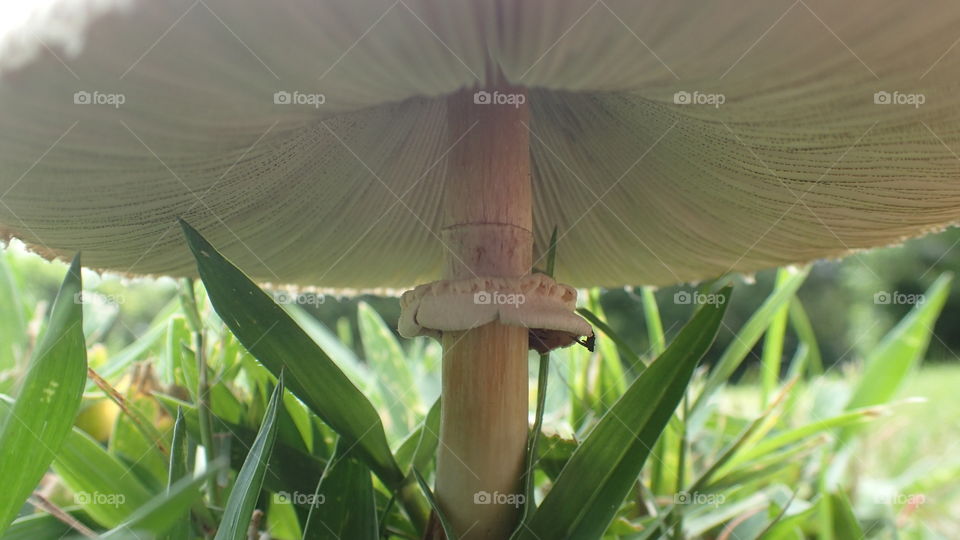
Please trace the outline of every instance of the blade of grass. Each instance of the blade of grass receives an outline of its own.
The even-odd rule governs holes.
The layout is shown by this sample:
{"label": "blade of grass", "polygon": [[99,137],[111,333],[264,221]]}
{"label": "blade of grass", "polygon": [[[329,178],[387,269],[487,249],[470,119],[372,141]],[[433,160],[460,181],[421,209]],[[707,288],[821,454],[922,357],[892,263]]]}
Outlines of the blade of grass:
{"label": "blade of grass", "polygon": [[[178,407],[173,433],[169,459],[167,491],[169,495],[176,482],[189,476],[188,466],[186,421],[183,416],[183,409]],[[166,536],[167,540],[176,540],[193,537],[189,510],[185,511],[179,520],[177,520]]]}
{"label": "blade of grass", "polygon": [[[264,483],[266,488],[272,491],[298,491],[306,493],[313,491],[317,478],[322,472],[327,462],[325,459],[310,454],[301,441],[295,446],[286,444],[278,438],[271,456],[270,467],[270,474],[265,477]],[[229,422],[214,415],[213,420],[219,431],[229,436],[222,445],[230,449],[230,461],[232,468],[239,470],[245,462],[249,448],[253,445],[258,428]],[[198,414],[195,406],[166,396],[157,395],[158,400],[174,415],[178,407],[182,407],[188,433],[196,440],[199,436]]]}
{"label": "blade of grass", "polygon": [[438,398],[431,407],[421,426],[407,437],[395,453],[397,461],[401,469],[408,475],[413,468],[424,470],[434,455],[439,442],[440,410],[440,399]]}
{"label": "blade of grass", "polygon": [[75,427],[61,448],[54,462],[54,470],[68,487],[75,493],[75,499],[92,518],[105,527],[117,526],[130,516],[136,509],[149,501],[152,494],[149,488],[141,482],[131,469],[117,457],[109,453],[97,442],[84,432]]}
{"label": "blade of grass", "polygon": [[376,311],[364,302],[359,302],[357,308],[358,325],[364,352],[367,363],[378,375],[375,380],[382,390],[391,422],[391,434],[399,437],[409,433],[416,421],[416,411],[422,412],[422,407],[414,380],[409,368],[409,363],[397,339]]}
{"label": "blade of grass", "polygon": [[695,413],[699,412],[716,390],[720,388],[738,368],[770,324],[780,307],[786,304],[802,284],[809,272],[809,268],[790,270],[792,274],[782,285],[774,290],[741,329],[716,364],[708,377],[700,394],[690,409]]}
{"label": "blade of grass", "polygon": [[0,249],[0,316],[4,322],[0,327],[0,372],[16,368],[18,359],[23,348],[26,344],[27,328],[27,320],[26,313],[14,273],[14,269],[8,263],[4,252]]}
{"label": "blade of grass", "polygon": [[848,411],[833,417],[808,424],[782,432],[749,445],[746,449],[730,461],[730,467],[748,464],[754,460],[786,446],[833,429],[840,428],[865,422],[876,418],[884,413],[885,408],[876,406]]}
{"label": "blade of grass", "polygon": [[780,416],[773,414],[789,393],[794,384],[787,384],[767,407],[767,409],[759,415],[736,437],[710,466],[691,485],[688,491],[692,493],[696,493],[711,480],[715,473],[724,467],[758,433],[770,428]]}
{"label": "blade of grass", "polygon": [[352,449],[344,439],[339,439],[330,467],[324,473],[322,481],[318,486],[311,510],[309,527],[305,527],[306,538],[336,538],[364,540],[376,540],[379,536],[378,515],[370,469],[352,456]]}
{"label": "blade of grass", "polygon": [[0,535],[9,526],[52,462],[58,450],[70,432],[79,408],[86,380],[86,351],[83,329],[82,307],[79,298],[82,287],[80,259],[78,254],[70,266],[52,307],[47,327],[40,340],[23,380],[16,400],[0,427],[0,474],[4,487],[0,492]]}
{"label": "blade of grass", "polygon": [[865,537],[862,529],[858,521],[848,498],[842,491],[838,491],[829,495],[832,517],[833,533],[836,537],[844,539],[859,539]]}
{"label": "blade of grass", "polygon": [[[618,509],[636,481],[650,448],[666,425],[680,401],[696,365],[714,340],[727,303],[703,306],[665,352],[645,370],[601,420],[572,456],[549,492],[526,526],[517,530],[512,537],[520,539],[551,538],[600,538],[614,518]],[[731,289],[727,288],[720,293],[728,297]]]}
{"label": "blade of grass", "polygon": [[884,403],[891,399],[908,373],[922,358],[933,333],[933,328],[948,295],[951,276],[946,274],[939,277],[923,295],[924,301],[914,306],[908,314],[891,330],[871,352],[866,360],[860,379],[847,405],[847,410]]}
{"label": "blade of grass", "polygon": [[616,332],[602,319],[587,308],[579,308],[575,311],[583,317],[596,329],[598,329],[619,347],[620,352],[626,356],[627,362],[639,372],[645,369],[646,365],[641,358],[620,335]]}
{"label": "blade of grass", "polygon": [[[783,352],[784,338],[790,301],[776,310],[765,333],[761,359],[761,403],[765,406],[774,393],[779,382]],[[790,277],[790,272],[785,268],[780,268],[777,273],[775,289],[783,288]]]}
{"label": "blade of grass", "polygon": [[823,373],[823,362],[816,336],[811,323],[804,307],[800,299],[795,296],[790,300],[789,313],[789,322],[796,333],[799,340],[809,348],[808,369],[809,375],[814,376],[819,375]]}
{"label": "blade of grass", "polygon": [[206,477],[217,474],[224,466],[224,462],[215,462],[210,464],[207,470],[199,476],[192,478],[187,477],[180,480],[168,491],[156,496],[144,505],[139,507],[127,520],[100,537],[104,539],[127,538],[148,538],[161,535],[170,530],[173,526],[200,496],[199,487],[206,481]]}
{"label": "blade of grass", "polygon": [[431,489],[421,475],[418,470],[414,469],[413,472],[419,484],[432,508],[435,515],[440,523],[444,533],[446,540],[456,540],[456,536],[454,530],[439,505]]}
{"label": "blade of grass", "polygon": [[238,475],[227,501],[221,523],[216,535],[216,540],[244,540],[247,536],[248,528],[264,480],[277,432],[277,416],[284,390],[283,373],[281,375],[271,397],[258,434]]}
{"label": "blade of grass", "polygon": [[[527,522],[536,506],[535,501],[535,469],[538,453],[537,447],[541,434],[545,409],[547,387],[549,376],[550,355],[547,353],[539,355],[539,362],[537,396],[534,424],[528,440],[525,470],[522,480],[524,484],[524,492],[523,511],[521,519],[522,525]],[[546,258],[546,275],[552,278],[555,267],[557,251],[557,236],[558,230],[554,226]]]}
{"label": "blade of grass", "polygon": [[247,350],[275,375],[286,370],[288,388],[343,437],[358,444],[360,455],[387,486],[398,487],[404,478],[391,453],[380,417],[374,407],[315,343],[270,296],[258,288],[250,279],[223,257],[193,228],[181,221],[184,232],[195,258],[210,301],[221,318]]}
{"label": "blade of grass", "polygon": [[662,354],[666,346],[663,328],[658,306],[654,292],[654,288],[649,286],[642,287],[642,302],[651,354],[654,358]]}

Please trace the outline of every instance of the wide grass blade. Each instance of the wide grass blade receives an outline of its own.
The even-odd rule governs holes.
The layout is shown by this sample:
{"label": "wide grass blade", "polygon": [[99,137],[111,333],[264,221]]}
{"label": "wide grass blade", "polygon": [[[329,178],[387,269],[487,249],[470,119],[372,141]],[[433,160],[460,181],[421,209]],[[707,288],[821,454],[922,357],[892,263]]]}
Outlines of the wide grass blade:
{"label": "wide grass blade", "polygon": [[209,299],[219,316],[251,354],[277,376],[285,370],[288,388],[316,414],[348,441],[356,444],[360,456],[387,485],[395,487],[401,484],[403,477],[390,451],[382,423],[376,410],[367,399],[316,344],[269,295],[262,291],[245,275],[222,256],[195,230],[184,222],[180,222],[196,260],[200,276],[207,290]]}
{"label": "wide grass blade", "polygon": [[[106,527],[112,527],[122,522],[139,506],[149,501],[151,494],[126,465],[110,454],[86,433],[74,427],[62,444],[53,463],[53,468],[63,482],[74,494],[74,502],[96,522]],[[11,400],[5,396],[0,396],[0,424],[4,421],[13,406]]]}
{"label": "wide grass blade", "polygon": [[[599,538],[613,520],[623,501],[634,485],[650,449],[669,420],[682,397],[696,364],[714,340],[728,302],[702,307],[664,353],[643,372],[601,420],[572,456],[548,494],[525,527],[517,530],[513,537],[525,539],[548,538]],[[719,293],[729,299],[730,288]]]}
{"label": "wide grass blade", "polygon": [[370,468],[351,456],[351,450],[344,440],[340,438],[332,464],[324,475],[314,500],[308,502],[314,505],[310,518],[305,527],[304,538],[335,538],[365,540],[376,540],[379,536],[378,516]]}
{"label": "wide grass blade", "polygon": [[49,467],[62,443],[70,432],[79,408],[86,381],[86,353],[80,297],[82,286],[79,254],[73,261],[54,302],[47,327],[40,340],[20,387],[15,403],[0,425],[0,477],[4,486],[0,491],[0,534],[7,528]]}
{"label": "wide grass blade", "polygon": [[271,397],[258,434],[237,477],[226,504],[224,514],[216,535],[216,540],[244,540],[247,536],[247,532],[254,508],[259,497],[276,436],[278,408],[282,406],[281,402],[284,387],[282,374]]}
{"label": "wide grass blade", "polygon": [[932,336],[934,325],[943,307],[949,293],[951,275],[943,275],[937,279],[923,295],[924,301],[916,305],[882,340],[871,352],[866,360],[860,380],[847,405],[848,410],[884,403],[891,399],[908,373],[922,358]]}
{"label": "wide grass blade", "polygon": [[75,501],[83,507],[84,511],[105,527],[114,527],[126,520],[136,509],[149,501],[152,493],[138,478],[131,468],[117,457],[107,452],[101,445],[79,429],[75,427],[62,446],[54,463],[54,469],[64,482],[75,494]]}

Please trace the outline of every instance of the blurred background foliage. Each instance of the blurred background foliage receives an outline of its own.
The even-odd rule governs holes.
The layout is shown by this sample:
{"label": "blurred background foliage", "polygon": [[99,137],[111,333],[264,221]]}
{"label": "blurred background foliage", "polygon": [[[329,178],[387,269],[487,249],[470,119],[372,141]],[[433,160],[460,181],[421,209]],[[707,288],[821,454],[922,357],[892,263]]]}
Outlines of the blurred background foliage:
{"label": "blurred background foliage", "polygon": [[[791,361],[803,347],[792,328],[784,333],[780,382],[771,389],[762,385],[765,338],[759,338],[721,391],[715,407],[705,408],[707,417],[689,419],[690,454],[678,468],[691,474],[710,472],[711,461],[722,458],[724,445],[740,445],[739,432],[770,413],[774,390],[786,396],[782,423],[797,428],[842,414],[851,394],[862,386],[863,365],[884,338],[915,306],[895,300],[924,294],[944,274],[960,269],[960,230],[950,230],[899,246],[855,255],[841,261],[821,261],[814,265],[796,295],[812,327],[825,376],[799,383],[789,394],[777,385],[793,377]],[[960,533],[960,484],[954,481],[960,472],[960,406],[955,389],[960,386],[960,287],[952,286],[934,329],[921,368],[911,372],[897,393],[867,404],[897,403],[877,410],[880,419],[861,432],[856,445],[838,444],[828,466],[813,467],[818,455],[807,451],[822,442],[817,436],[778,456],[778,466],[793,461],[796,467],[817,474],[790,473],[753,487],[785,509],[794,496],[822,502],[817,492],[849,495],[865,537],[901,538],[951,538]],[[583,299],[621,341],[620,355],[611,340],[601,336],[601,359],[619,358],[598,368],[600,376],[624,370],[620,377],[598,382],[588,380],[592,361],[580,347],[554,354],[551,388],[547,395],[545,426],[559,438],[551,441],[540,468],[550,479],[551,452],[588,431],[642,367],[630,360],[636,352],[646,362],[659,352],[645,321],[643,294],[655,296],[667,344],[673,340],[697,307],[677,300],[697,289],[687,284],[651,290],[638,287],[588,292]],[[147,418],[157,419],[156,429],[169,433],[173,419],[146,396],[158,381],[171,380],[164,335],[187,334],[178,301],[178,283],[171,279],[126,279],[85,271],[83,304],[90,367],[119,385]],[[438,393],[439,346],[426,339],[396,341],[404,350],[397,355],[388,336],[399,315],[398,299],[368,295],[343,297],[275,291],[330,329],[328,345],[361,370],[347,373],[368,395],[397,393],[390,382],[360,372],[390,360],[375,356],[406,357],[416,392],[407,408],[384,409],[385,402],[373,401],[387,421],[389,440],[399,442],[419,423]],[[7,307],[0,329],[0,394],[14,394],[67,266],[42,260],[15,243],[0,249],[0,305]],[[231,391],[220,390],[220,405],[229,401],[234,421],[255,430],[266,408],[269,382],[208,310],[214,341],[205,346],[222,353],[217,373]],[[636,499],[653,509],[649,512],[626,506],[612,528],[627,538],[652,518],[671,520],[677,501],[669,496],[685,484],[662,469],[677,466],[676,449],[657,448],[644,474],[651,491]],[[775,289],[779,272],[770,269],[753,276],[728,276],[736,287],[718,336],[703,364],[714,365],[737,343],[738,335]],[[747,538],[763,533],[771,517],[707,504],[690,512],[683,530],[712,537]],[[76,424],[120,457],[125,453],[115,440],[137,440],[117,431],[119,411],[90,388]],[[162,477],[165,464],[159,459],[138,465],[147,485]],[[813,493],[793,492],[792,477],[798,486],[822,482]],[[191,398],[175,385],[159,389],[186,401]],[[608,399],[597,390],[607,383],[614,385]],[[659,445],[678,435],[667,430]],[[101,526],[114,518],[94,515]],[[536,381],[536,364],[531,363],[531,381]],[[702,369],[696,386],[708,381]],[[740,501],[727,485],[723,492]],[[848,508],[846,501],[835,502],[838,509]],[[277,537],[298,537],[293,524],[290,534]],[[329,439],[329,430],[315,435]],[[730,464],[728,474],[740,473]],[[309,320],[298,316],[301,327]]]}
{"label": "blurred background foliage", "polygon": [[[861,358],[913,306],[905,303],[876,303],[875,297],[879,292],[920,295],[944,272],[960,270],[960,228],[941,233],[909,241],[902,246],[879,249],[854,255],[839,261],[820,261],[812,267],[810,274],[798,292],[818,341],[825,366]],[[107,305],[106,315],[114,320],[107,331],[95,338],[109,346],[125,346],[143,334],[156,314],[155,310],[176,296],[176,281],[167,278],[125,280],[88,272],[85,276],[88,290],[97,291],[86,300]],[[358,348],[359,334],[355,322],[359,303],[369,304],[387,321],[397,321],[400,303],[397,298],[368,295],[347,297],[328,295],[305,295],[301,307]],[[14,288],[22,295],[30,296],[28,303],[42,306],[54,296],[62,278],[63,265],[52,265],[38,257],[29,255],[15,242],[3,255],[6,262],[20,268],[18,283],[9,283],[9,275],[0,277],[0,300]],[[766,270],[752,276],[730,275],[737,291],[726,315],[725,324],[705,361],[711,364],[729,344],[735,333],[763,302],[773,287],[777,270]],[[634,351],[650,351],[639,287],[600,291],[600,299],[608,324],[626,340]],[[954,287],[934,330],[935,335],[928,352],[926,363],[958,362],[960,349],[960,287]],[[696,306],[674,303],[677,292],[696,290],[688,284],[659,288],[655,292],[668,342],[689,318]],[[748,370],[759,361],[761,341],[740,370]],[[788,332],[784,347],[787,354],[796,350],[796,339]],[[27,313],[25,317],[32,321],[39,313]]]}

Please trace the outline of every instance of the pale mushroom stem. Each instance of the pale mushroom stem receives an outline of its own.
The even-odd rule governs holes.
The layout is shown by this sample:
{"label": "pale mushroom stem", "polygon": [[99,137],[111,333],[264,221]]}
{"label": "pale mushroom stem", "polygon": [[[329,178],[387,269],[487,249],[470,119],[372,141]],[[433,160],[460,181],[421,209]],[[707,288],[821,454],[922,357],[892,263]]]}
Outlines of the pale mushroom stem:
{"label": "pale mushroom stem", "polygon": [[[518,522],[519,510],[515,503],[521,487],[528,428],[528,329],[494,322],[467,331],[447,332],[443,334],[442,409],[436,490],[440,505],[458,535],[470,538],[507,538]],[[532,205],[528,124],[529,112],[524,90],[500,85],[481,94],[465,90],[448,97],[448,128],[452,141],[461,139],[452,150],[445,195],[445,226],[442,239],[447,249],[445,278],[516,277],[529,273],[532,261]],[[486,291],[486,296],[475,297],[478,302],[498,302],[497,291]]]}

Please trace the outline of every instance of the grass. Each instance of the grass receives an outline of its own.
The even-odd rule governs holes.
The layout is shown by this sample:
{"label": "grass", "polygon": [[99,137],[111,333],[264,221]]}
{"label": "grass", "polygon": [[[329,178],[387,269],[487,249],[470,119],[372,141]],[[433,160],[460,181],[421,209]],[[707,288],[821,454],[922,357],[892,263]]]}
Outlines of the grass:
{"label": "grass", "polygon": [[[819,362],[811,360],[812,337],[794,334],[790,304],[807,271],[783,271],[775,286],[739,287],[766,305],[722,326],[730,339],[716,349],[720,370],[692,369],[698,356],[709,347],[710,332],[662,332],[674,324],[646,324],[649,341],[667,350],[633,351],[630,338],[608,325],[598,290],[588,292],[583,313],[601,330],[595,354],[577,346],[553,353],[542,413],[530,418],[545,428],[534,467],[529,526],[550,536],[589,531],[589,537],[654,538],[955,538],[960,531],[950,516],[960,515],[960,457],[959,363],[918,364],[949,287],[949,278],[937,279],[928,291],[928,303],[910,311],[879,343],[819,375]],[[52,472],[35,491],[34,506],[63,511],[99,533],[120,534],[136,529],[186,536],[241,535],[220,524],[226,515],[241,526],[251,519],[279,538],[300,538],[303,531],[342,530],[357,538],[417,538],[427,517],[436,446],[439,345],[425,338],[398,341],[384,313],[363,303],[351,318],[326,326],[299,305],[280,306],[196,236],[203,284],[138,282],[133,284],[84,272],[85,296],[69,318],[82,328],[90,365],[104,380],[87,382],[76,426],[52,459]],[[0,344],[0,393],[19,398],[22,411],[38,410],[21,381],[32,354],[37,354],[61,310],[49,304],[66,267],[9,251],[0,251],[0,319],[8,336]],[[23,504],[17,493],[8,510],[21,515],[10,530],[31,538],[66,525]],[[634,328],[640,333],[643,321],[659,321],[659,307],[651,290],[645,292]],[[535,400],[539,372],[531,361],[531,405]],[[250,468],[272,453],[267,470]],[[733,385],[729,376],[746,368],[746,375]],[[121,408],[103,397],[112,391]],[[172,421],[180,414],[178,439]],[[287,390],[276,391],[282,374]]]}
{"label": "grass", "polygon": [[[900,404],[891,409],[890,413],[868,427],[855,454],[848,457],[860,488],[853,501],[860,515],[868,517],[867,523],[882,524],[883,520],[895,520],[902,538],[956,538],[960,531],[956,516],[960,516],[960,484],[954,480],[960,475],[960,358],[925,364],[908,375],[894,400]],[[762,390],[751,375],[744,378],[752,381],[727,387],[721,394],[721,407],[730,415],[748,417],[759,413]],[[835,368],[820,384],[825,395],[835,391],[843,392],[855,372],[849,366],[843,369]],[[898,510],[892,515],[884,511],[888,501]]]}

